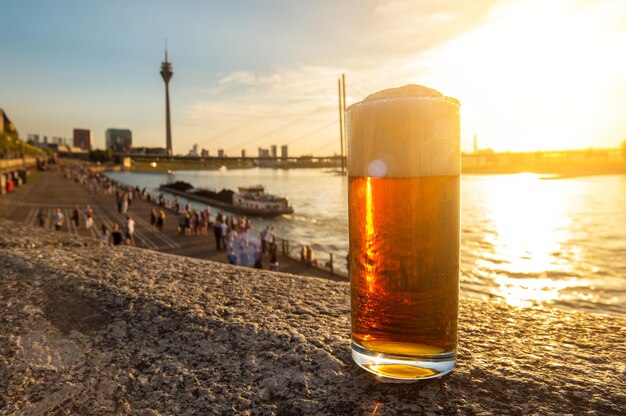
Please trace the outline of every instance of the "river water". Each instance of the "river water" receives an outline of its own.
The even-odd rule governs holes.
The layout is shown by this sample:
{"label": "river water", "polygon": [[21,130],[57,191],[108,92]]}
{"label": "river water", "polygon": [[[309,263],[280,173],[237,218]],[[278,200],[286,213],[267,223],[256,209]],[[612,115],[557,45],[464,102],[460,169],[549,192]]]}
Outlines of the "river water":
{"label": "river water", "polygon": [[[539,175],[526,173],[511,175],[462,175],[461,242],[461,271],[462,293],[476,297],[492,297],[518,307],[550,305],[565,308],[626,316],[626,175],[615,175],[547,180]],[[289,197],[295,213],[270,220],[251,219],[255,229],[259,231],[266,225],[273,225],[280,237],[311,246],[323,262],[333,251],[336,267],[346,269],[345,260],[348,248],[347,205],[347,178],[317,169],[278,170],[258,168],[243,170],[221,171],[183,171],[170,175],[158,173],[114,172],[107,173],[111,178],[130,185],[144,187],[157,195],[160,183],[176,180],[188,181],[195,186],[218,190],[245,185],[264,184],[268,193]]]}

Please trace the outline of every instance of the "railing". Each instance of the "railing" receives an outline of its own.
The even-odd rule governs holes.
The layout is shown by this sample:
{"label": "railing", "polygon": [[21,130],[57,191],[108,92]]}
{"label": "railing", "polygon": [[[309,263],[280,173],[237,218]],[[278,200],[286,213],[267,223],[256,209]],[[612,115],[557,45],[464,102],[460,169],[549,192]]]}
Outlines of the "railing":
{"label": "railing", "polygon": [[301,262],[309,267],[315,268],[319,270],[327,271],[332,276],[348,278],[347,268],[338,267],[341,261],[348,262],[345,257],[332,252],[315,252],[314,257],[305,253],[312,253],[310,246],[287,239],[279,238],[276,244],[280,254],[285,258],[292,260]]}

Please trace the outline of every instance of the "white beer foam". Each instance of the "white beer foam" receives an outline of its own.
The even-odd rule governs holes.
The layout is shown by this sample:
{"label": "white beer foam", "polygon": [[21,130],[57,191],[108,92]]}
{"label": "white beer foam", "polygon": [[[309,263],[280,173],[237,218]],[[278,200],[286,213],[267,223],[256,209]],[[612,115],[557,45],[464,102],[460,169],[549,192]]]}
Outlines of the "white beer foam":
{"label": "white beer foam", "polygon": [[350,106],[347,111],[348,172],[350,176],[395,177],[447,176],[460,175],[460,139],[459,102],[436,91],[419,85],[408,85],[404,87],[385,90],[371,95],[361,102]]}

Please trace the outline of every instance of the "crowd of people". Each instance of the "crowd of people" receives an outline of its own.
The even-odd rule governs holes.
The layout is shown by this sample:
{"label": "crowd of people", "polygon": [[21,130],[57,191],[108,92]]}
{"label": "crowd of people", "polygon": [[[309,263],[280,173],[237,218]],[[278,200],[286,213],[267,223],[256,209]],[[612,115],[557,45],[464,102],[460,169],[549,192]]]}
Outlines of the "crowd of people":
{"label": "crowd of people", "polygon": [[[277,270],[279,265],[278,260],[277,235],[273,226],[268,225],[259,232],[258,237],[252,233],[253,225],[246,216],[239,217],[226,214],[220,210],[212,217],[211,208],[196,209],[191,202],[182,203],[176,195],[169,199],[161,193],[157,198],[143,188],[121,185],[100,172],[95,172],[79,164],[71,165],[67,164],[59,166],[65,177],[72,179],[83,186],[92,194],[104,193],[115,197],[117,212],[126,219],[121,223],[113,222],[110,229],[103,221],[97,232],[100,240],[112,245],[135,245],[135,222],[129,213],[134,201],[141,199],[155,204],[149,215],[149,223],[153,230],[163,232],[166,224],[166,211],[171,211],[177,220],[177,231],[180,236],[213,236],[216,250],[226,252],[228,261],[232,264],[251,266],[263,269],[263,263],[267,260],[270,270]],[[72,211],[70,220],[77,229],[83,224],[88,231],[96,226],[93,211],[89,205],[81,209],[77,204]],[[317,266],[318,262],[313,251],[309,246],[303,245],[300,253],[301,261],[308,265]],[[55,229],[60,230],[65,222],[65,217],[61,209],[56,209],[52,219]],[[44,214],[41,210],[38,217],[39,225],[44,226],[45,222]]]}
{"label": "crowd of people", "polygon": [[[100,238],[114,245],[124,244],[135,245],[134,232],[135,223],[128,213],[134,201],[140,199],[148,201],[158,205],[150,210],[149,221],[152,228],[156,231],[164,232],[167,216],[165,211],[172,211],[177,219],[177,231],[180,236],[214,236],[216,249],[230,252],[229,261],[233,262],[232,255],[241,251],[241,247],[260,247],[255,254],[254,264],[258,267],[264,256],[269,256],[270,268],[278,265],[275,246],[276,234],[272,226],[262,229],[259,240],[249,235],[254,226],[246,216],[239,217],[227,215],[221,210],[212,218],[210,206],[196,210],[190,200],[183,205],[178,197],[168,198],[161,193],[157,198],[147,192],[146,188],[123,186],[100,172],[94,172],[79,164],[74,165],[61,165],[60,169],[66,178],[72,179],[93,194],[102,193],[115,196],[117,212],[127,218],[122,225],[114,223],[111,230],[103,222],[100,229]],[[85,224],[89,223],[89,228],[93,227],[94,217],[90,207],[86,207],[83,214]],[[78,226],[81,219],[78,205],[73,210],[71,220]],[[54,221],[56,228],[60,229],[65,221],[64,217]],[[62,210],[57,210],[58,215],[63,216]],[[239,264],[241,259],[234,263]]]}
{"label": "crowd of people", "polygon": [[[112,245],[128,245],[135,246],[135,221],[128,214],[123,222],[122,229],[118,223],[114,223],[111,230],[103,221],[100,228],[94,232],[98,235],[98,239]],[[89,231],[94,229],[94,217],[92,208],[88,204],[82,211],[77,204],[71,212],[70,221],[74,228],[78,230],[84,224],[85,230]],[[56,231],[60,231],[66,223],[65,215],[60,208],[56,208],[53,213],[51,221],[53,226]],[[46,211],[40,208],[36,217],[38,225],[41,227],[46,227]]]}
{"label": "crowd of people", "polygon": [[[89,204],[82,211],[78,204],[71,210],[70,220],[75,229],[79,229],[83,223],[86,231],[93,229],[99,240],[112,245],[126,245],[135,246],[135,220],[128,214],[133,198],[146,198],[147,192],[145,188],[141,190],[137,188],[121,186],[100,172],[95,172],[78,164],[66,164],[58,166],[64,177],[73,180],[87,189],[90,194],[103,193],[109,195],[115,193],[118,213],[124,215],[124,219],[121,223],[113,221],[110,227],[103,221],[99,229],[95,229],[95,219],[94,212]],[[51,219],[56,231],[61,230],[66,220],[61,208],[56,208]],[[40,226],[45,226],[45,212],[41,209],[36,217]]]}

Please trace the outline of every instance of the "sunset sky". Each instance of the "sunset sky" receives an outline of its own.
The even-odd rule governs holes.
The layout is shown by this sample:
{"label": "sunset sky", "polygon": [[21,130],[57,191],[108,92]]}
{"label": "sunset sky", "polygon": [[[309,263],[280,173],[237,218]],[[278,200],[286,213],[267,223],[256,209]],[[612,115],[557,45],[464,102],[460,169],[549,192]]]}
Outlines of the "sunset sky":
{"label": "sunset sky", "polygon": [[337,76],[346,73],[348,105],[378,90],[413,83],[426,85],[459,99],[462,104],[462,148],[471,151],[474,133],[478,136],[479,147],[504,151],[618,146],[626,137],[626,0],[467,0],[231,1],[56,1],[6,0],[1,2],[0,49],[0,105],[11,118],[23,138],[29,133],[71,137],[73,127],[93,128],[96,147],[103,147],[106,128],[131,128],[135,146],[164,146],[164,87],[159,72],[165,37],[168,41],[170,58],[175,72],[171,85],[174,152],[185,154],[194,143],[215,153],[219,147],[236,156],[243,147],[252,155],[259,146],[290,144],[290,154],[331,154],[339,151],[337,115]]}

